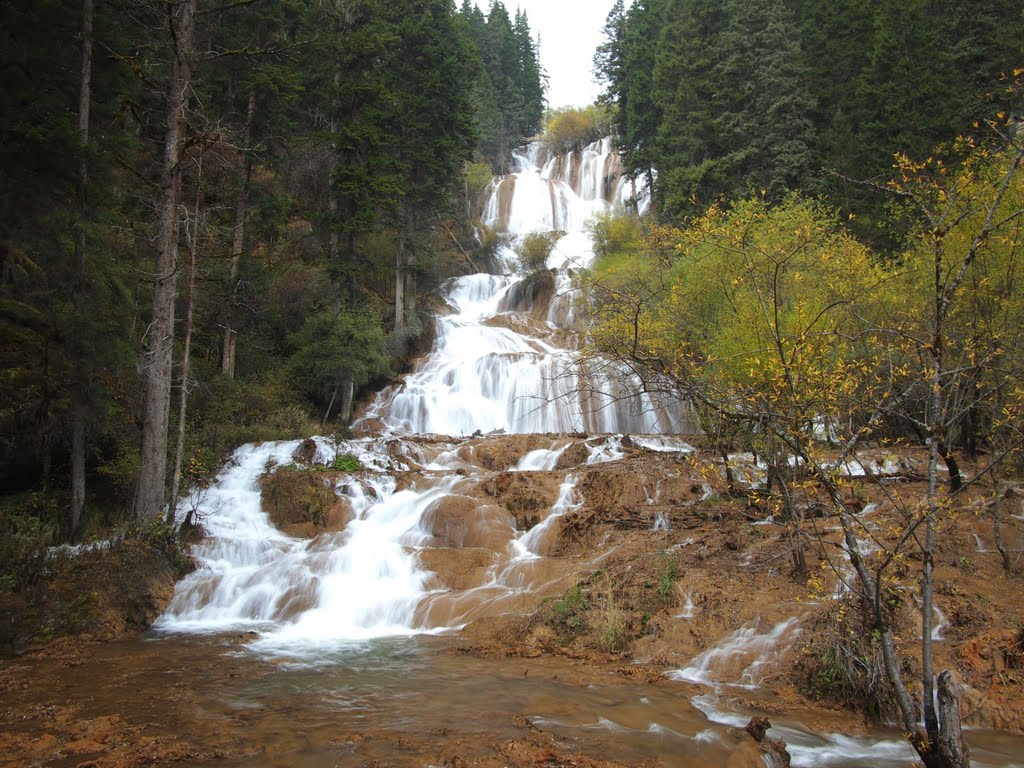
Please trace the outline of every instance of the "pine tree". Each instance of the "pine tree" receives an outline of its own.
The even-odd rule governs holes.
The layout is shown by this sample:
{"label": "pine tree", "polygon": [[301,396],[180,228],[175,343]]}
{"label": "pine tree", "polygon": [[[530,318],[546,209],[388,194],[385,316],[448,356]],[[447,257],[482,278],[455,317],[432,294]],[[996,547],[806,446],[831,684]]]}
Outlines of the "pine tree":
{"label": "pine tree", "polygon": [[726,5],[728,20],[719,42],[721,59],[714,71],[720,113],[716,120],[722,151],[720,173],[725,194],[733,198],[761,192],[771,201],[779,202],[788,190],[802,188],[808,192],[815,138],[810,116],[813,103],[808,91],[808,77],[802,66],[798,33],[792,16],[781,0],[734,0]]}
{"label": "pine tree", "polygon": [[706,0],[667,0],[658,27],[660,34],[653,70],[653,96],[660,108],[654,135],[652,164],[660,173],[654,189],[657,199],[666,213],[681,214],[705,208],[724,191],[720,163],[722,152],[716,119],[721,110],[719,85],[715,80],[715,69],[721,55],[718,41],[724,21],[724,13],[719,3]]}

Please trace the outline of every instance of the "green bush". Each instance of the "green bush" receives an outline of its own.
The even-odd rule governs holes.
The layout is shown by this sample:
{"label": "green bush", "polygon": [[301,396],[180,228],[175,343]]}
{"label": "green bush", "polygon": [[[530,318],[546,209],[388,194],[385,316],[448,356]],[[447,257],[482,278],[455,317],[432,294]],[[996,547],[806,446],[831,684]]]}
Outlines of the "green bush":
{"label": "green bush", "polygon": [[546,269],[546,262],[554,246],[554,237],[550,234],[535,232],[526,235],[517,245],[515,250],[519,259],[521,270],[528,273],[534,273]]}
{"label": "green bush", "polygon": [[357,457],[349,453],[344,453],[336,456],[331,465],[331,469],[335,471],[351,473],[358,472],[363,469],[363,465]]}
{"label": "green bush", "polygon": [[582,108],[566,108],[549,112],[543,142],[552,153],[561,154],[588,144],[610,134],[612,130],[612,115],[606,107],[599,105],[592,105]]}
{"label": "green bush", "polygon": [[660,569],[660,577],[657,590],[660,598],[665,605],[669,605],[674,601],[676,593],[675,588],[675,584],[677,576],[677,562],[667,554],[663,554]]}
{"label": "green bush", "polygon": [[589,607],[589,602],[584,594],[581,586],[577,584],[568,590],[559,598],[552,603],[548,617],[548,622],[561,636],[572,636],[584,630],[586,626],[586,613]]}
{"label": "green bush", "polygon": [[4,499],[4,508],[0,510],[0,592],[20,591],[35,582],[41,573],[48,547],[54,543],[58,524],[50,507],[51,498],[40,494],[23,494]]}

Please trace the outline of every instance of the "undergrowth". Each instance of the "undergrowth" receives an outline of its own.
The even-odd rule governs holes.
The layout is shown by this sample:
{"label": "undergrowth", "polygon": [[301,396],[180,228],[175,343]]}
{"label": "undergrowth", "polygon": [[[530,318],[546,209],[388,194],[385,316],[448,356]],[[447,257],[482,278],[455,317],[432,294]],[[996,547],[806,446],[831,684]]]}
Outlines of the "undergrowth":
{"label": "undergrowth", "polygon": [[[833,602],[818,618],[813,631],[806,634],[810,639],[797,663],[798,676],[801,682],[801,693],[815,700],[828,700],[854,708],[879,721],[892,720],[898,713],[894,693],[884,671],[879,632],[871,626],[869,612],[863,608],[855,597],[847,597]],[[892,621],[897,621],[894,609]]]}
{"label": "undergrowth", "polygon": [[580,584],[576,584],[568,590],[558,599],[551,602],[546,621],[563,639],[571,638],[583,632],[587,627],[587,612],[590,606]]}

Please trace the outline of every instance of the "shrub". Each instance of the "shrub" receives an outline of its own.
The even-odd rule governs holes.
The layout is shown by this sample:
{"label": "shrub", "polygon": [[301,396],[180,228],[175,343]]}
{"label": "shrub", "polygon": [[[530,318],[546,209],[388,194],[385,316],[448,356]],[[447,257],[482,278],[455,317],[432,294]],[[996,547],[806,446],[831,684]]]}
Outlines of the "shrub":
{"label": "shrub", "polygon": [[619,652],[625,650],[629,643],[625,615],[615,599],[613,589],[609,581],[602,603],[597,609],[594,624],[597,646],[603,650],[611,652]]}
{"label": "shrub", "polygon": [[351,453],[344,453],[336,456],[331,465],[331,469],[337,471],[342,472],[353,473],[361,471],[363,467],[359,459]]}
{"label": "shrub", "polygon": [[546,269],[547,260],[554,246],[554,237],[550,234],[535,232],[526,235],[517,245],[515,250],[519,259],[521,270],[528,273],[538,272]]}
{"label": "shrub", "polygon": [[550,112],[547,119],[546,131],[542,140],[549,151],[555,154],[562,154],[590,143],[610,134],[612,130],[612,117],[607,108],[600,105],[591,105],[583,108],[567,108]]}

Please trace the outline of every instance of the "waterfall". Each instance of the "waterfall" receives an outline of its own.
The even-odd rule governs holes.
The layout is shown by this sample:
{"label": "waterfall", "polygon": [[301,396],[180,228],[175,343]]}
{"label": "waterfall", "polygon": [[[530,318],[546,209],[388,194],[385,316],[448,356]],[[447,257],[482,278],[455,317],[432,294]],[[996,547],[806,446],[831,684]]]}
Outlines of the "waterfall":
{"label": "waterfall", "polygon": [[[482,432],[537,433],[595,432],[613,436],[588,443],[590,464],[623,456],[618,433],[680,433],[689,428],[680,404],[658,400],[642,391],[641,383],[607,362],[584,363],[577,360],[571,335],[578,313],[573,271],[590,266],[595,256],[586,224],[593,216],[621,208],[626,195],[618,158],[607,138],[566,156],[550,156],[539,142],[515,153],[515,174],[492,182],[484,221],[510,237],[497,258],[505,273],[468,275],[450,281],[443,296],[451,311],[438,317],[434,348],[402,382],[381,392],[357,426],[377,428],[385,437],[368,437],[338,445],[318,438],[316,463],[328,465],[338,451],[357,455],[366,471],[339,480],[333,492],[348,505],[351,519],[342,531],[326,531],[309,540],[289,537],[273,526],[261,506],[258,477],[292,463],[298,442],[243,446],[211,488],[196,492],[182,507],[196,511],[210,535],[193,550],[202,567],[178,584],[172,603],[155,627],[166,632],[213,632],[250,628],[259,634],[252,647],[266,653],[305,654],[333,645],[379,637],[441,631],[459,626],[465,614],[457,596],[442,595],[418,555],[433,539],[427,520],[442,500],[452,496],[480,470],[454,450],[427,457],[422,447],[399,439],[405,435],[465,435]],[[489,590],[497,597],[530,588],[556,520],[582,503],[572,475],[566,477],[553,504],[530,530],[516,531],[501,519],[480,524],[501,552],[484,584],[466,593]],[[558,233],[544,274],[528,275],[516,272],[515,238],[537,231]],[[526,453],[511,469],[521,472],[552,471],[567,443]],[[411,465],[421,468],[413,479],[396,480]]]}
{"label": "waterfall", "polygon": [[[578,317],[572,271],[592,265],[595,251],[586,225],[596,215],[622,209],[625,192],[619,162],[608,138],[568,155],[548,157],[539,141],[514,154],[516,172],[491,184],[483,222],[513,239],[502,248],[498,261],[511,271],[502,275],[471,275],[452,280],[443,293],[451,313],[437,317],[434,349],[401,384],[383,390],[355,428],[382,428],[393,434],[436,434],[459,435],[500,430],[513,433],[573,432],[676,433],[692,431],[681,403],[646,393],[641,380],[608,361],[581,361],[559,330],[572,329]],[[539,276],[516,273],[515,239],[531,232],[550,232],[558,234],[547,263],[552,284],[551,291],[534,290]]]}

